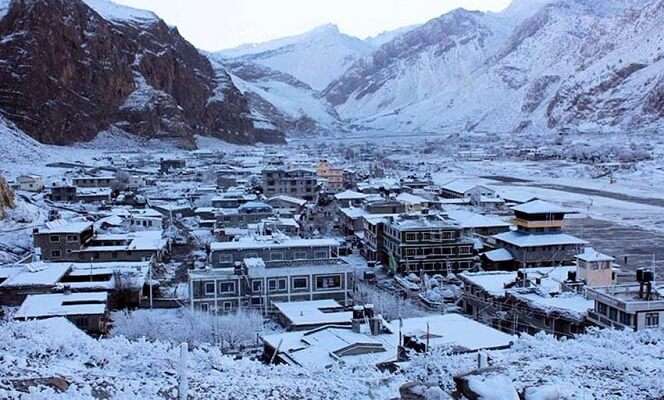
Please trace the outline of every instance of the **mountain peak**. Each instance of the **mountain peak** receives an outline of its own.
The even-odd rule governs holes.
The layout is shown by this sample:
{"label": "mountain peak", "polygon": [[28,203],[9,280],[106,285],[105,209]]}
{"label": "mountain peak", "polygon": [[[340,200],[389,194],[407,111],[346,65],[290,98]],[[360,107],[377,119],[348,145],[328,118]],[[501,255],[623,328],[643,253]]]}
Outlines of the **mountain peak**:
{"label": "mountain peak", "polygon": [[328,23],[314,28],[308,32],[306,33],[311,34],[341,34],[339,28],[336,24],[330,23]]}

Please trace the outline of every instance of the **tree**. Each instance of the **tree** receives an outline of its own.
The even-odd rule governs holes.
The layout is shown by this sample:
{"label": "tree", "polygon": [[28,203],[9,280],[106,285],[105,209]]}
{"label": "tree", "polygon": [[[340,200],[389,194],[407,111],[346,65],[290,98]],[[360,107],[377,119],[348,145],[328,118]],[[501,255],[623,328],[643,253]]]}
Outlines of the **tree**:
{"label": "tree", "polygon": [[130,177],[129,173],[122,171],[118,171],[115,175],[115,179],[111,183],[111,188],[113,192],[118,193],[124,191],[129,187]]}

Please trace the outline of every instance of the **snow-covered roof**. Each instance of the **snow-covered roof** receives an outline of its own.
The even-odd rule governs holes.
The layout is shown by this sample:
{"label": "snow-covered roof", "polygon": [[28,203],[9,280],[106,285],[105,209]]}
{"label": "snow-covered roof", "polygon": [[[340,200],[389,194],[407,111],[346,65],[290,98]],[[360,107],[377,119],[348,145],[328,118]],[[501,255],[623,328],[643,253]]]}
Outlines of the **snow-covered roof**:
{"label": "snow-covered roof", "polygon": [[509,223],[499,218],[499,217],[483,215],[463,210],[447,210],[446,213],[450,218],[454,220],[463,228],[476,228],[499,227],[507,227],[511,225]]}
{"label": "snow-covered roof", "polygon": [[504,262],[511,261],[514,259],[511,253],[505,249],[500,248],[482,254],[487,257],[490,261],[495,262]]}
{"label": "snow-covered roof", "polygon": [[547,313],[552,312],[561,313],[578,320],[583,320],[588,311],[594,308],[594,300],[589,299],[582,295],[577,293],[569,292],[554,296],[538,293],[532,290],[524,290],[525,294],[518,290],[510,291],[510,295],[527,302],[531,306]]}
{"label": "snow-covered roof", "polygon": [[4,281],[0,286],[4,288],[34,286],[55,286],[62,278],[71,269],[71,265],[67,263],[47,263],[38,262],[27,264],[18,272],[14,274]]}
{"label": "snow-covered roof", "polygon": [[537,233],[529,234],[516,231],[511,231],[498,234],[493,236],[495,239],[520,247],[536,247],[543,246],[566,245],[584,245],[588,243],[586,241],[571,235],[563,233]]}
{"label": "snow-covered roof", "polygon": [[257,240],[247,240],[231,242],[216,242],[209,244],[212,251],[251,249],[301,247],[310,247],[339,246],[339,242],[334,239],[284,239],[282,240],[261,241]]}
{"label": "snow-covered roof", "polygon": [[402,203],[411,205],[415,205],[428,203],[428,200],[422,197],[408,193],[404,192],[405,193],[400,193],[396,198],[396,200]]}
{"label": "snow-covered roof", "polygon": [[480,287],[485,291],[490,294],[497,297],[501,297],[505,295],[505,285],[514,282],[517,276],[517,272],[507,271],[493,271],[489,272],[465,272],[460,274],[459,276],[475,285]]}
{"label": "snow-covered roof", "polygon": [[28,296],[14,316],[17,319],[23,319],[53,317],[73,315],[97,315],[105,313],[107,308],[108,292],[80,292],[65,294],[66,293],[33,295]]}
{"label": "snow-covered roof", "polygon": [[481,186],[491,190],[494,190],[490,188],[481,184],[482,180],[468,179],[457,179],[444,184],[441,187],[442,189],[461,194],[465,193],[476,187]]}
{"label": "snow-covered roof", "polygon": [[598,252],[594,248],[590,247],[586,247],[583,253],[577,255],[576,258],[583,261],[590,262],[598,262],[607,261],[611,262],[614,261],[614,257]]}
{"label": "snow-covered roof", "polygon": [[[281,314],[289,320],[291,324],[295,326],[302,325],[310,325],[341,324],[350,323],[352,318],[352,312],[347,312],[343,311],[343,306],[336,301],[331,299],[319,300],[295,302],[277,302],[272,304]],[[334,309],[342,311],[328,312],[320,311],[326,309]]]}
{"label": "snow-covered roof", "polygon": [[275,201],[273,200],[281,201],[298,205],[299,206],[304,206],[307,202],[308,201],[302,199],[290,196],[284,195],[280,195],[272,197],[267,201]]}
{"label": "snow-covered roof", "polygon": [[541,200],[535,200],[527,203],[512,207],[511,209],[515,211],[520,212],[527,214],[563,214],[574,213],[574,210],[562,207],[556,204]]}
{"label": "snow-covered roof", "polygon": [[38,232],[42,234],[61,234],[74,233],[79,234],[84,231],[92,227],[92,223],[88,221],[73,221],[57,220],[55,221],[47,222],[45,227],[39,228]]}
{"label": "snow-covered roof", "polygon": [[334,195],[335,200],[362,200],[367,198],[368,196],[367,194],[361,193],[354,191],[350,190],[346,190],[346,191],[341,192]]}

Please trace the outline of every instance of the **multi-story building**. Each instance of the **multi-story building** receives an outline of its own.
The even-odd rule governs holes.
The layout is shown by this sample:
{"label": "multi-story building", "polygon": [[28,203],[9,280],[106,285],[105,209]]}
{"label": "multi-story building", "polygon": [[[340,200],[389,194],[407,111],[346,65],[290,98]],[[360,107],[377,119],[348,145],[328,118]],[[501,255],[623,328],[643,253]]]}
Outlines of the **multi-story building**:
{"label": "multi-story building", "polygon": [[637,275],[637,283],[593,288],[587,288],[587,295],[594,300],[594,309],[588,313],[588,320],[601,327],[638,330],[660,328],[664,327],[664,287],[657,287],[652,270],[638,270]]}
{"label": "multi-story building", "polygon": [[406,273],[413,272],[442,273],[463,271],[471,268],[474,262],[473,241],[462,235],[462,228],[454,222],[441,215],[403,216],[388,219],[383,228],[383,246],[388,257],[389,269],[392,273]]}
{"label": "multi-story building", "polygon": [[[587,242],[574,236],[562,232],[565,215],[574,212],[538,199],[512,208],[515,214],[514,222],[517,230],[497,234],[492,237],[498,249],[484,254],[484,259],[490,262],[484,266],[488,268],[509,269],[562,265],[573,265],[578,254],[582,253]],[[506,250],[510,255],[504,254]]]}
{"label": "multi-story building", "polygon": [[94,235],[94,231],[93,224],[87,221],[77,222],[66,222],[61,220],[48,223],[45,227],[37,228],[33,229],[33,241],[35,249],[40,249],[41,257],[46,260],[59,261],[72,260],[72,253],[79,250],[87,245]]}
{"label": "multi-story building", "polygon": [[273,208],[269,205],[263,202],[256,201],[252,201],[243,204],[236,209],[223,209],[217,210],[215,214],[216,218],[216,224],[217,228],[230,227],[247,227],[248,224],[255,224],[260,222],[265,219],[272,217],[274,214]]}
{"label": "multi-story building", "polygon": [[317,194],[317,181],[316,172],[312,170],[301,168],[288,169],[279,167],[272,167],[262,171],[262,184],[263,194],[269,198],[279,195],[286,195],[304,199],[309,201],[314,200]]}
{"label": "multi-story building", "polygon": [[85,176],[81,177],[76,177],[72,179],[73,185],[80,188],[108,188],[112,185],[110,184],[116,179],[112,176]]}
{"label": "multi-story building", "polygon": [[213,268],[225,268],[232,267],[238,262],[242,262],[248,258],[260,258],[271,265],[298,262],[309,262],[313,263],[320,260],[327,260],[337,258],[339,242],[333,239],[302,239],[280,238],[269,238],[264,240],[249,240],[230,242],[215,242],[210,245],[210,263]]}
{"label": "multi-story building", "polygon": [[336,193],[340,192],[344,190],[344,170],[340,168],[336,168],[331,165],[327,160],[321,160],[317,166],[316,170],[318,177],[323,179],[325,183],[325,187],[327,191],[332,193]]}
{"label": "multi-story building", "polygon": [[337,258],[328,256],[327,258],[308,261],[304,259],[285,262],[266,262],[259,258],[246,258],[233,267],[190,271],[189,278],[192,310],[216,312],[228,312],[241,308],[251,308],[267,313],[273,311],[273,303],[334,299],[343,306],[350,305],[354,282],[355,267]]}

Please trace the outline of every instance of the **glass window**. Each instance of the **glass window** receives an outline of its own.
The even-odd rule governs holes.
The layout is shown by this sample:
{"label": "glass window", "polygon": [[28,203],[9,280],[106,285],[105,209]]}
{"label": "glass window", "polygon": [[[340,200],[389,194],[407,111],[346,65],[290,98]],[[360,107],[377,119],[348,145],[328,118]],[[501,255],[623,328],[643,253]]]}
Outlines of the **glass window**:
{"label": "glass window", "polygon": [[206,282],[205,285],[205,294],[208,295],[214,295],[215,291],[215,283],[213,282]]}
{"label": "glass window", "polygon": [[341,288],[341,275],[334,275],[332,276],[320,276],[316,278],[316,289],[336,289]]}
{"label": "glass window", "polygon": [[51,256],[54,257],[60,257],[61,255],[61,251],[59,250],[52,250],[51,252]]}
{"label": "glass window", "polygon": [[647,328],[652,328],[659,327],[659,313],[657,312],[653,312],[651,313],[646,313],[645,316],[645,324]]}
{"label": "glass window", "polygon": [[219,285],[219,293],[233,293],[235,290],[235,283],[233,282],[221,282]]}
{"label": "glass window", "polygon": [[406,236],[406,241],[413,241],[411,242],[417,241],[417,234],[413,233],[407,233]]}
{"label": "glass window", "polygon": [[56,243],[60,241],[60,237],[57,235],[51,235],[50,238],[50,242]]}
{"label": "glass window", "polygon": [[293,289],[307,289],[308,287],[308,280],[305,276],[300,278],[293,278],[292,285],[293,283]]}
{"label": "glass window", "polygon": [[252,282],[252,290],[255,292],[260,292],[262,289],[262,281],[258,280],[256,280]]}

